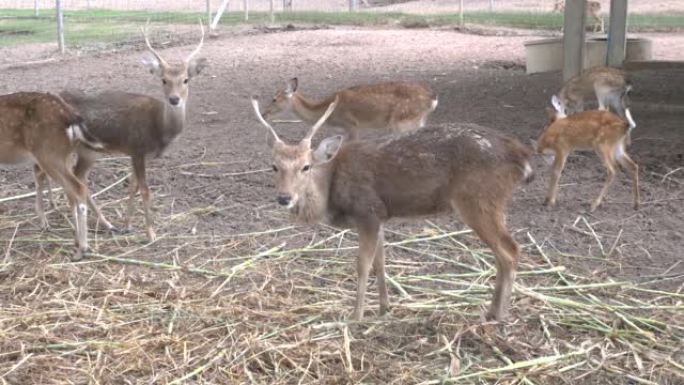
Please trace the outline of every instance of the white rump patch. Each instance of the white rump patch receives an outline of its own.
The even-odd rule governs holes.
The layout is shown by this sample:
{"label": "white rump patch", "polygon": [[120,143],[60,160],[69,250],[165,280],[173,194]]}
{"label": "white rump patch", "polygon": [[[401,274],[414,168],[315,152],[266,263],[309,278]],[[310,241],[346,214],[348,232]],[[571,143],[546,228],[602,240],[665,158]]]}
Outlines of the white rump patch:
{"label": "white rump patch", "polygon": [[618,160],[622,159],[624,157],[625,153],[624,143],[621,139],[615,146],[613,150],[615,159]]}
{"label": "white rump patch", "polygon": [[636,124],[634,120],[628,107],[625,110],[625,115],[630,126],[629,131],[630,133],[636,126]]}
{"label": "white rump patch", "polygon": [[82,130],[82,127],[78,124],[72,124],[67,128],[66,132],[68,137],[71,142],[79,141],[88,145],[94,148],[100,149],[104,148],[103,143],[89,141],[85,136]]}
{"label": "white rump patch", "polygon": [[527,179],[532,175],[533,171],[529,163],[530,162],[525,162],[524,169],[524,179]]}
{"label": "white rump patch", "polygon": [[432,100],[431,105],[431,109],[434,111],[438,105],[438,99],[436,98]]}

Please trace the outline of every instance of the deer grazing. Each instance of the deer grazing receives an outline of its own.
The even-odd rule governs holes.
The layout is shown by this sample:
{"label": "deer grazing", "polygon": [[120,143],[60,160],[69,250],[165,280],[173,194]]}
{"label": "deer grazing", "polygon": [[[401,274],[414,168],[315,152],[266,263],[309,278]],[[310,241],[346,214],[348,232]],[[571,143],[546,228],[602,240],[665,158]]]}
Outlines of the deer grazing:
{"label": "deer grazing", "polygon": [[[93,96],[76,92],[64,92],[60,95],[83,116],[90,132],[101,141],[103,147],[95,150],[81,146],[78,150],[78,159],[74,168],[76,176],[82,180],[87,180],[87,176],[99,152],[117,152],[131,156],[134,180],[130,187],[125,227],[128,228],[133,214],[135,193],[139,190],[142,198],[147,234],[150,240],[156,239],[149,204],[150,194],[147,182],[145,164],[147,156],[159,156],[181,132],[185,126],[189,84],[190,79],[199,74],[206,65],[206,59],[195,57],[202,47],[204,38],[204,29],[200,21],[201,37],[199,44],[194,51],[179,64],[170,64],[151,46],[145,28],[142,32],[148,49],[153,56],[145,59],[143,63],[149,71],[160,79],[164,95],[164,100],[159,100],[153,97],[119,91],[107,91]],[[87,203],[96,211],[103,225],[113,230],[112,225],[106,220],[90,196]]]}
{"label": "deer grazing", "polygon": [[607,177],[599,196],[591,203],[591,212],[595,211],[601,204],[606,193],[614,179],[616,166],[619,162],[631,175],[633,180],[633,209],[638,209],[640,200],[638,184],[638,166],[629,156],[626,151],[631,131],[635,126],[629,108],[625,110],[628,122],[608,111],[596,110],[586,111],[570,116],[566,116],[559,110],[559,100],[554,96],[552,101],[557,110],[547,109],[550,121],[536,142],[536,148],[539,153],[545,153],[549,152],[555,155],[551,180],[545,204],[555,206],[559,180],[569,154],[575,149],[593,149],[601,160],[607,171]]}
{"label": "deer grazing", "polygon": [[[604,20],[600,13],[601,11],[601,3],[598,1],[586,1],[585,10],[586,17],[594,21],[593,26],[593,32],[604,32],[605,28]],[[565,8],[565,0],[555,0],[554,6],[552,12],[563,12]]]}
{"label": "deer grazing", "polygon": [[517,141],[490,129],[472,124],[449,124],[427,127],[420,130],[363,141],[345,142],[341,135],[325,138],[316,148],[312,148],[312,138],[341,101],[338,96],[331,102],[303,139],[293,144],[282,141],[274,129],[262,116],[257,99],[253,96],[252,103],[257,117],[270,133],[268,142],[272,150],[278,204],[288,208],[295,221],[311,224],[325,222],[341,227],[358,229],[359,253],[357,261],[358,285],[353,319],[360,320],[363,314],[363,305],[370,268],[374,267],[380,295],[380,314],[386,312],[389,306],[385,275],[383,224],[392,217],[414,217],[459,211],[463,220],[495,252],[497,271],[494,298],[487,315],[489,319],[503,320],[508,308],[520,249],[506,228],[505,217],[507,202],[518,184],[533,175],[528,160],[532,152]]}
{"label": "deer grazing", "polygon": [[[74,215],[75,239],[77,250],[72,259],[77,260],[81,259],[88,249],[87,232],[87,208],[86,203],[88,195],[87,186],[72,171],[72,159],[77,143],[93,148],[98,148],[102,145],[89,133],[80,116],[58,96],[47,93],[25,92],[0,96],[0,164],[16,164],[26,162],[34,162],[36,171],[48,175],[62,186],[67,196]],[[42,190],[38,190],[36,197],[36,203],[38,215],[43,227],[48,226],[42,204]]]}
{"label": "deer grazing", "polygon": [[327,124],[344,129],[350,139],[357,139],[361,130],[376,129],[387,130],[395,132],[404,132],[424,127],[429,114],[434,111],[438,103],[437,95],[426,85],[418,83],[396,81],[351,87],[337,92],[321,100],[312,100],[298,91],[298,78],[293,78],[287,82],[285,88],[277,91],[274,96],[271,103],[264,109],[264,119],[268,120],[274,115],[284,110],[290,110],[303,120],[312,124],[320,118],[334,99],[338,98],[339,104],[330,117]]}
{"label": "deer grazing", "polygon": [[558,99],[560,103],[560,112],[563,114],[568,114],[584,111],[584,99],[592,93],[597,97],[599,110],[605,110],[609,107],[623,119],[627,119],[625,112],[626,109],[625,100],[627,94],[632,88],[631,84],[627,81],[626,74],[623,70],[609,67],[598,66],[587,69],[580,74],[568,80],[561,89],[558,94]]}

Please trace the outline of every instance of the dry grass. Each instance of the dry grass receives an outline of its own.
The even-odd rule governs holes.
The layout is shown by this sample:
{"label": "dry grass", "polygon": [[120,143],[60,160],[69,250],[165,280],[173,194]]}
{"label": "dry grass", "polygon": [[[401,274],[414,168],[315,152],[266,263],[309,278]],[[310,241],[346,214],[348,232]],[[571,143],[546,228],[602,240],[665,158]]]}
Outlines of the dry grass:
{"label": "dry grass", "polygon": [[[534,234],[520,232],[515,236],[526,243],[515,292],[512,323],[503,326],[483,323],[479,316],[492,294],[494,259],[468,230],[443,229],[428,221],[423,230],[409,234],[388,230],[388,271],[392,292],[393,312],[386,318],[377,318],[377,291],[371,282],[365,323],[345,322],[352,308],[355,287],[354,258],[357,242],[355,233],[320,226],[315,229],[289,226],[242,234],[201,234],[194,231],[196,222],[218,209],[211,206],[157,218],[159,241],[148,245],[139,233],[129,235],[91,234],[95,255],[79,263],[69,262],[72,240],[68,222],[53,211],[50,217],[55,228],[46,234],[32,229],[32,215],[0,216],[0,384],[306,384],[310,383],[443,384],[681,384],[684,380],[684,295],[681,287],[670,293],[657,289],[667,275],[641,284],[575,274],[571,267],[589,258],[562,255],[535,241]],[[580,220],[576,227],[590,238],[597,235]],[[104,201],[109,212],[121,202]],[[275,210],[271,214],[287,223],[285,216]],[[613,247],[605,244],[604,253],[609,256]],[[69,212],[58,199],[59,212]]]}

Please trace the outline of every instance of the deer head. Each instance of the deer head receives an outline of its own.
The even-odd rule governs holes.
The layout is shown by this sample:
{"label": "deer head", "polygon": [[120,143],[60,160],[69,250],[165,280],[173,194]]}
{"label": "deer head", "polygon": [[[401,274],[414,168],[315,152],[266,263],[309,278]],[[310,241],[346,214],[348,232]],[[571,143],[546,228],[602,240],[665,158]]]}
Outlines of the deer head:
{"label": "deer head", "polygon": [[172,107],[184,108],[188,96],[189,82],[191,78],[198,74],[206,67],[207,63],[206,58],[197,58],[195,57],[199,52],[203,45],[205,31],[200,19],[201,39],[196,49],[179,64],[172,65],[167,62],[157,51],[153,49],[148,38],[147,33],[148,20],[147,25],[141,29],[144,39],[151,56],[144,57],[142,61],[145,67],[149,70],[151,74],[155,75],[161,79],[165,98]]}
{"label": "deer head", "polygon": [[289,80],[286,84],[284,88],[277,90],[275,94],[272,99],[271,103],[266,107],[263,113],[263,118],[268,119],[272,116],[284,110],[288,110],[291,108],[291,104],[292,98],[296,92],[298,87],[298,80],[296,77]]}
{"label": "deer head", "polygon": [[258,119],[269,131],[268,143],[272,150],[273,160],[273,170],[276,174],[275,181],[277,192],[276,200],[280,205],[290,209],[295,208],[307,191],[315,189],[317,171],[336,156],[343,142],[343,138],[340,134],[325,139],[313,150],[311,141],[316,132],[325,122],[334,110],[338,102],[337,98],[329,105],[325,113],[311,128],[305,137],[296,144],[289,144],[280,139],[273,127],[265,119],[260,111],[258,97],[252,97],[252,104]]}

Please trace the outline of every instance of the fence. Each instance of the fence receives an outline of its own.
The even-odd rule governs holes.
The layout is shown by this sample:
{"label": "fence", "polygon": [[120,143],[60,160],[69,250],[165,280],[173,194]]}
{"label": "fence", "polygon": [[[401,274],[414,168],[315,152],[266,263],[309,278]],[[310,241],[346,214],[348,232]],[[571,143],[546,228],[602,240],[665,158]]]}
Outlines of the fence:
{"label": "fence", "polygon": [[[413,28],[435,26],[473,24],[487,24],[506,27],[560,30],[562,23],[562,13],[552,11],[558,0],[154,0],[0,0],[0,48],[29,44],[59,45],[60,49],[96,50],[126,46],[140,43],[139,26],[150,20],[155,38],[181,42],[196,38],[197,20],[201,18],[217,30],[229,26],[247,23],[259,25],[295,23],[302,24],[396,25]],[[631,0],[630,7],[632,28],[679,30],[684,27],[684,0],[658,0],[658,14],[650,14],[654,8],[652,0]],[[607,13],[609,0],[601,0],[603,15]],[[56,10],[56,5],[61,5],[63,17]]]}

